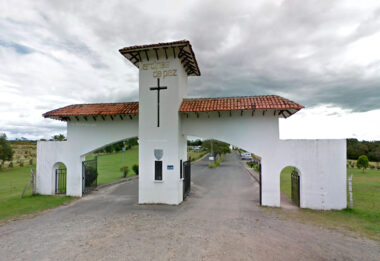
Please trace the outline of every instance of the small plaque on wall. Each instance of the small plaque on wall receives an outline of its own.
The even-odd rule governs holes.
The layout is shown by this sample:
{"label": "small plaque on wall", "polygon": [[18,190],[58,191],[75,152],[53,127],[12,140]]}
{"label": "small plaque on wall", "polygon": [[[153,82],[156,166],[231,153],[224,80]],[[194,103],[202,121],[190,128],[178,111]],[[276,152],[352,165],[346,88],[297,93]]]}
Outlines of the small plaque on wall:
{"label": "small plaque on wall", "polygon": [[173,170],[174,168],[174,166],[172,165],[167,165],[167,170]]}

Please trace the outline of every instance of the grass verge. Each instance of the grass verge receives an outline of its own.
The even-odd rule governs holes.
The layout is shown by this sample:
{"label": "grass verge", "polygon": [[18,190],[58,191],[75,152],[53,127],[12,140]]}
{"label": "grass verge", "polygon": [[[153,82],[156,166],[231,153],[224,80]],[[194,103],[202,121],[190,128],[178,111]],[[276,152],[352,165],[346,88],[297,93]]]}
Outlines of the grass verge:
{"label": "grass verge", "polygon": [[224,160],[225,154],[222,154],[219,159],[217,159],[214,163],[210,164],[209,163],[209,168],[215,168],[220,165],[220,163]]}
{"label": "grass verge", "polygon": [[[372,239],[380,240],[380,171],[376,170],[366,170],[363,175],[362,170],[348,168],[348,174],[353,173],[353,185],[354,209],[349,208],[342,210],[321,211],[308,209],[300,209],[297,211],[286,210],[273,208],[264,208],[270,212],[288,219],[293,219],[305,223],[311,223],[333,229],[342,229],[354,232]],[[281,191],[290,198],[291,187],[290,176],[292,169],[287,167],[281,172]]]}
{"label": "grass verge", "polygon": [[25,186],[30,180],[30,171],[31,167],[25,167],[21,168],[9,169],[0,171],[0,220],[3,222],[10,219],[16,218],[20,216],[55,207],[75,199],[72,197],[57,196],[31,195],[31,188],[27,191],[24,198],[20,200],[20,197]]}
{"label": "grass verge", "polygon": [[204,156],[204,155],[208,153],[207,151],[188,151],[187,156],[188,154],[188,158],[191,158],[191,162],[195,161],[199,159]]}

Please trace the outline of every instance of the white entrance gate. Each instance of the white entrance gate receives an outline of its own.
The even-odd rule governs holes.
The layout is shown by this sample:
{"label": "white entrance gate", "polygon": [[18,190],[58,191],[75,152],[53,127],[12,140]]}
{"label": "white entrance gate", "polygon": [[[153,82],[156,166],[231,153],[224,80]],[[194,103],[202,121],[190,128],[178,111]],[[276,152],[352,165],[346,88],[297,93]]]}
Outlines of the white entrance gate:
{"label": "white entrance gate", "polygon": [[[258,96],[244,97],[187,99],[187,76],[200,76],[200,71],[193,51],[189,42],[185,40],[176,42],[127,47],[120,50],[121,54],[131,61],[139,70],[139,103],[74,105],[47,112],[44,117],[67,121],[67,142],[39,142],[37,170],[38,180],[38,189],[41,194],[52,194],[49,177],[46,170],[59,160],[65,163],[68,169],[67,184],[67,195],[81,196],[81,162],[85,154],[107,144],[130,137],[139,136],[139,203],[152,203],[179,204],[183,199],[183,180],[180,174],[180,163],[187,159],[187,135],[221,140],[262,156],[262,204],[268,206],[280,206],[280,173],[282,168],[289,165],[296,166],[302,173],[300,207],[318,209],[341,209],[346,207],[346,140],[279,140],[279,118],[288,117],[304,107],[298,104],[278,96]],[[162,151],[162,156],[158,158],[154,151]],[[156,175],[159,171],[163,175]]]}

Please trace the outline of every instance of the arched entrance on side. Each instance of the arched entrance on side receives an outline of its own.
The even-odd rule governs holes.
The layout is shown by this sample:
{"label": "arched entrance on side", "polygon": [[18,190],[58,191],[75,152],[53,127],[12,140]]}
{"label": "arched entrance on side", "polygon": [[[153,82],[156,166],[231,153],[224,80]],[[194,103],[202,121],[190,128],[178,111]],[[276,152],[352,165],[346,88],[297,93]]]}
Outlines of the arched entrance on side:
{"label": "arched entrance on side", "polygon": [[281,170],[280,177],[281,203],[281,207],[285,208],[290,207],[290,208],[294,206],[301,207],[301,173],[298,167],[290,166],[286,166]]}
{"label": "arched entrance on side", "polygon": [[[138,164],[138,155],[139,151],[138,146],[138,137],[129,137],[100,146],[96,148],[92,148],[88,153],[81,155],[82,161],[82,179],[83,193],[92,189],[99,185],[109,183],[129,176],[136,171],[132,166]],[[138,166],[137,168],[137,173],[138,173]]]}
{"label": "arched entrance on side", "polygon": [[67,179],[67,168],[65,164],[61,162],[57,162],[53,165],[53,169],[52,173],[54,182],[54,194],[59,194],[66,195]]}

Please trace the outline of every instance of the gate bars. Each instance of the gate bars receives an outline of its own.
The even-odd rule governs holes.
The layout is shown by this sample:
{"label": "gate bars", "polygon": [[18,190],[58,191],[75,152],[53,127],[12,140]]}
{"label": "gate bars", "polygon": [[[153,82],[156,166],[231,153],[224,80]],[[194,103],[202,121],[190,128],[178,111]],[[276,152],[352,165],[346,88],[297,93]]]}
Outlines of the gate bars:
{"label": "gate bars", "polygon": [[97,179],[98,175],[97,168],[97,158],[95,155],[95,158],[91,160],[87,160],[82,162],[82,193],[84,194],[97,187]]}
{"label": "gate bars", "polygon": [[66,194],[66,169],[62,168],[60,168],[55,170],[55,194]]}
{"label": "gate bars", "polygon": [[183,183],[183,198],[184,200],[190,191],[191,187],[191,161],[189,160],[184,162],[183,163],[183,167],[184,173],[183,178],[184,176]]}
{"label": "gate bars", "polygon": [[299,207],[300,207],[300,178],[298,173],[296,169],[294,169],[291,174],[291,198],[294,203]]}

